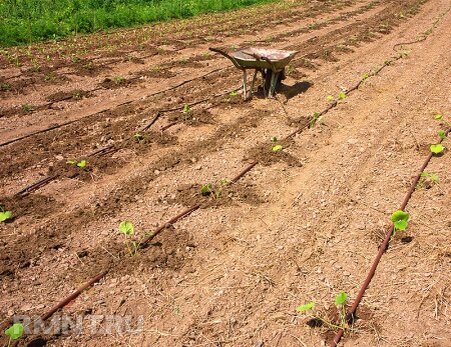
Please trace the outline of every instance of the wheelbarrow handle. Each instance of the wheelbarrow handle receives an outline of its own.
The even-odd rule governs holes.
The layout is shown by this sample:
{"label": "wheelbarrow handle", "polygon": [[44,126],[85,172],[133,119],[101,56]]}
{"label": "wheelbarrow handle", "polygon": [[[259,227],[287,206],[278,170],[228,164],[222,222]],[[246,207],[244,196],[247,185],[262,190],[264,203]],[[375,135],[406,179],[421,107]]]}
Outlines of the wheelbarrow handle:
{"label": "wheelbarrow handle", "polygon": [[220,49],[211,47],[210,46],[209,50],[220,54],[227,58],[231,60],[235,67],[236,67],[241,70],[243,70],[243,67],[239,65],[239,64],[236,60],[236,59]]}

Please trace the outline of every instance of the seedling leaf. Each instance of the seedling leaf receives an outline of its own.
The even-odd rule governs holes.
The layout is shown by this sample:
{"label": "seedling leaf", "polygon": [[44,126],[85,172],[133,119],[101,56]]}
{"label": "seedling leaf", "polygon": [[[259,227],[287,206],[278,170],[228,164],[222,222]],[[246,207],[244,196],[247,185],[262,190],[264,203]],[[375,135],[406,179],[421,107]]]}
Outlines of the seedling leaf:
{"label": "seedling leaf", "polygon": [[185,113],[185,114],[190,112],[190,108],[188,104],[185,104],[183,108],[183,113]]}
{"label": "seedling leaf", "polygon": [[283,148],[283,146],[281,145],[275,145],[274,147],[273,145],[272,151],[274,152],[278,152],[282,150]]}
{"label": "seedling leaf", "polygon": [[272,142],[277,142],[278,140],[279,139],[275,136],[272,136],[271,139]]}
{"label": "seedling leaf", "polygon": [[438,135],[441,139],[445,139],[446,138],[446,134],[445,131],[441,130],[439,132],[438,130]]}
{"label": "seedling leaf", "polygon": [[429,175],[429,173],[425,171],[423,171],[420,175],[420,177],[428,177]]}
{"label": "seedling leaf", "polygon": [[347,294],[344,292],[342,291],[336,296],[335,300],[335,304],[338,305],[342,305],[346,302],[347,298]]}
{"label": "seedling leaf", "polygon": [[346,97],[347,96],[345,92],[340,92],[338,95],[338,99],[340,100],[344,100]]}
{"label": "seedling leaf", "polygon": [[296,307],[296,311],[303,312],[311,310],[315,307],[315,303],[313,302],[309,302],[309,303]]}
{"label": "seedling leaf", "polygon": [[431,174],[430,177],[431,181],[436,182],[438,182],[439,178],[440,177],[436,174]]}
{"label": "seedling leaf", "polygon": [[11,218],[12,218],[12,212],[10,211],[2,211],[4,212],[0,212],[0,222],[3,222]]}
{"label": "seedling leaf", "polygon": [[335,99],[333,95],[328,95],[326,98],[327,101],[334,101]]}
{"label": "seedling leaf", "polygon": [[395,229],[398,230],[403,231],[407,229],[408,224],[406,220],[398,220],[400,221],[395,221],[394,224]]}
{"label": "seedling leaf", "polygon": [[134,233],[134,225],[129,221],[122,221],[119,225],[119,231],[125,235],[133,235]]}
{"label": "seedling leaf", "polygon": [[443,152],[445,148],[442,144],[434,144],[430,145],[430,151],[434,154],[439,154]]}
{"label": "seedling leaf", "polygon": [[232,93],[231,91],[229,95],[233,97],[233,96],[237,96],[238,95],[237,91],[232,91]]}
{"label": "seedling leaf", "polygon": [[395,223],[399,221],[408,221],[410,217],[409,213],[406,212],[401,210],[397,210],[391,215],[391,219],[393,223]]}
{"label": "seedling leaf", "polygon": [[318,119],[320,114],[318,112],[314,112],[312,117],[309,123],[309,128],[313,128],[315,126],[316,122]]}
{"label": "seedling leaf", "polygon": [[435,116],[434,114],[434,119],[437,120],[442,120],[443,119],[443,115],[441,114],[436,114]]}
{"label": "seedling leaf", "polygon": [[79,161],[76,165],[78,166],[76,167],[82,168],[86,167],[87,163],[86,160],[83,160]]}
{"label": "seedling leaf", "polygon": [[10,337],[11,340],[16,340],[22,337],[24,332],[24,328],[22,324],[20,323],[14,323],[12,326],[5,330],[5,334]]}
{"label": "seedling leaf", "polygon": [[212,191],[213,190],[212,185],[213,184],[209,183],[207,184],[202,186],[201,189],[201,194],[205,196],[210,194]]}

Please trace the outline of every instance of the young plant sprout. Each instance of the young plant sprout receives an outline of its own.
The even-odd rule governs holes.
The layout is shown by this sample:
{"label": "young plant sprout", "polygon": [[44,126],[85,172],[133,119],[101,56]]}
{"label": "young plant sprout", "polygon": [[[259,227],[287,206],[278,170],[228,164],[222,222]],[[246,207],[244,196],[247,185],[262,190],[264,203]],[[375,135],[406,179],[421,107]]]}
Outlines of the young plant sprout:
{"label": "young plant sprout", "polygon": [[272,136],[271,138],[271,142],[277,142],[278,140],[279,139],[275,136]]}
{"label": "young plant sprout", "polygon": [[124,236],[124,242],[129,253],[131,257],[132,256],[136,254],[140,246],[140,243],[131,239],[131,238],[134,234],[134,224],[129,221],[122,221],[119,225],[119,232],[123,234]]}
{"label": "young plant sprout", "polygon": [[397,210],[391,215],[391,219],[393,223],[394,228],[393,229],[393,233],[391,237],[391,240],[393,240],[397,232],[406,230],[408,226],[408,222],[410,218],[410,214],[406,212],[401,210]]}
{"label": "young plant sprout", "polygon": [[210,183],[206,184],[201,187],[201,193],[203,196],[207,196],[211,194],[213,190],[212,184]]}
{"label": "young plant sprout", "polygon": [[233,97],[233,96],[237,96],[238,95],[237,91],[232,91],[232,93],[231,91],[229,95]]}
{"label": "young plant sprout", "polygon": [[442,153],[445,149],[445,147],[441,144],[434,144],[430,145],[430,150],[432,153],[437,155],[438,154]]}
{"label": "young plant sprout", "polygon": [[438,135],[441,139],[445,139],[446,137],[446,132],[442,130],[440,130],[439,132],[438,130]]}
{"label": "young plant sprout", "polygon": [[328,95],[326,98],[327,101],[334,101],[335,99],[333,95]]}
{"label": "young plant sprout", "polygon": [[274,152],[278,152],[282,151],[283,147],[283,146],[279,144],[274,146],[273,145],[272,150]]}
{"label": "young plant sprout", "polygon": [[183,108],[183,111],[182,112],[186,114],[190,112],[190,108],[188,104],[185,104]]}
{"label": "young plant sprout", "polygon": [[[342,291],[335,297],[335,304],[339,313],[339,320],[338,324],[334,324],[334,323],[322,317],[315,313],[311,315],[313,319],[317,321],[321,325],[325,325],[333,330],[340,329],[347,331],[350,329],[348,322],[346,318],[346,303],[348,296],[346,292]],[[305,304],[296,307],[296,311],[301,312],[314,311],[316,304],[312,301]],[[318,325],[312,325],[308,324],[311,326],[320,326]]]}
{"label": "young plant sprout", "polygon": [[71,160],[66,162],[67,164],[76,166],[83,169],[84,168],[87,166],[87,162],[86,160],[74,161]]}
{"label": "young plant sprout", "polygon": [[24,330],[24,326],[20,323],[15,323],[7,329],[5,331],[5,335],[9,337],[9,341],[7,346],[9,347],[11,346],[11,342],[19,339],[23,336]]}
{"label": "young plant sprout", "polygon": [[338,99],[340,100],[344,100],[346,97],[347,96],[345,92],[342,91],[342,93],[341,91],[338,95]]}
{"label": "young plant sprout", "polygon": [[10,211],[5,211],[3,207],[0,206],[0,222],[5,222],[7,220],[12,218],[12,212]]}
{"label": "young plant sprout", "polygon": [[311,119],[309,123],[309,128],[313,128],[315,126],[316,122],[318,119],[320,115],[318,112],[314,112]]}

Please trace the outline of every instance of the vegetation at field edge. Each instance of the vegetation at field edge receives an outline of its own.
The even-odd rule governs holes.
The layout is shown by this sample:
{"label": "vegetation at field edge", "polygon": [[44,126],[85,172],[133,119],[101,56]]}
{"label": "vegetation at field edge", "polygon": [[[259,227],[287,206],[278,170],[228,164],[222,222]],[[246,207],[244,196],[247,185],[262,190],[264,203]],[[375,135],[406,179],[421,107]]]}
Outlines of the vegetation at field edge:
{"label": "vegetation at field edge", "polygon": [[58,39],[79,33],[90,33],[109,28],[126,27],[176,18],[185,18],[208,12],[222,11],[262,3],[267,3],[275,0],[57,0],[0,0],[0,47],[25,44],[48,39]]}

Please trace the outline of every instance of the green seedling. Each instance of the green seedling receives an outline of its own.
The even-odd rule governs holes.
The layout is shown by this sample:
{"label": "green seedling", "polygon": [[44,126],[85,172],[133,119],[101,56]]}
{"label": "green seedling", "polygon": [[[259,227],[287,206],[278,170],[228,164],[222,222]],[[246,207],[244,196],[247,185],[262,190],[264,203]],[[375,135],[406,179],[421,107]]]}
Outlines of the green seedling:
{"label": "green seedling", "polygon": [[347,95],[346,93],[342,91],[342,93],[341,91],[338,95],[338,99],[340,100],[344,100],[347,96]]}
{"label": "green seedling", "polygon": [[141,143],[142,143],[146,141],[146,139],[145,135],[144,135],[140,133],[135,133],[133,136],[133,138],[136,142]]}
{"label": "green seedling", "polygon": [[314,112],[312,117],[309,123],[309,128],[313,128],[315,125],[320,115],[318,112]]}
{"label": "green seedling", "polygon": [[276,153],[281,151],[283,150],[283,146],[279,144],[277,145],[276,145],[272,147],[272,151]]}
{"label": "green seedling", "polygon": [[405,231],[407,228],[410,217],[409,213],[406,212],[401,210],[396,210],[391,216],[391,220],[393,223],[393,232],[391,238],[392,241],[398,231]]}
{"label": "green seedling", "polygon": [[333,95],[328,95],[326,98],[327,101],[334,101],[335,99]]}
{"label": "green seedling", "polygon": [[232,91],[232,93],[231,91],[229,95],[233,97],[238,95],[237,91]]}
{"label": "green seedling", "polygon": [[83,169],[87,166],[87,162],[86,160],[74,161],[70,160],[66,162],[66,164],[73,165],[78,167],[82,169]]}
{"label": "green seedling", "polygon": [[438,130],[438,135],[441,139],[445,139],[446,137],[446,132],[442,130],[440,130],[439,132]]}
{"label": "green seedling", "polygon": [[11,346],[11,342],[19,339],[23,336],[24,332],[24,326],[20,323],[15,323],[7,329],[5,331],[5,335],[9,337],[9,341],[7,346],[9,347]]}
{"label": "green seedling", "polygon": [[430,145],[430,150],[432,153],[437,155],[438,154],[442,153],[445,149],[445,147],[441,144],[434,144]]}
{"label": "green seedling", "polygon": [[443,115],[441,114],[436,114],[435,116],[434,114],[434,119],[437,120],[443,120]]}
{"label": "green seedling", "polygon": [[369,74],[368,73],[364,73],[362,77],[362,81],[364,81],[368,79],[369,78]]}
{"label": "green seedling", "polygon": [[301,305],[297,307],[296,308],[297,311],[302,312],[308,311],[314,309],[315,305],[315,302],[309,302],[309,303],[302,305]]}
{"label": "green seedling", "polygon": [[140,247],[140,242],[131,239],[131,238],[134,234],[134,224],[129,221],[122,221],[119,225],[119,232],[123,234],[124,236],[124,243],[130,255],[131,256],[135,255],[139,249]]}
{"label": "green seedling", "polygon": [[28,104],[23,104],[21,108],[22,108],[22,110],[24,113],[28,113],[33,111],[33,106]]}
{"label": "green seedling", "polygon": [[213,195],[214,199],[219,199],[221,196],[223,187],[229,184],[231,182],[227,179],[221,179],[219,183],[214,185],[210,183],[206,184],[201,187],[201,195],[206,196]]}
{"label": "green seedling", "polygon": [[11,211],[6,211],[0,206],[1,211],[0,214],[0,222],[5,222],[7,220],[12,218],[12,216],[13,216]]}
{"label": "green seedling", "polygon": [[182,113],[183,112],[185,114],[189,113],[190,112],[190,108],[188,104],[185,104],[183,107]]}
{"label": "green seedling", "polygon": [[[338,324],[334,324],[334,323],[320,316],[314,312],[311,315],[313,319],[320,322],[320,323],[325,325],[333,330],[342,329],[346,331],[350,329],[348,322],[346,318],[347,314],[346,313],[346,303],[348,296],[346,292],[342,291],[335,297],[335,304],[339,313],[339,320]],[[296,311],[303,312],[314,311],[316,306],[315,302],[311,301],[311,302],[296,307]]]}
{"label": "green seedling", "polygon": [[125,79],[124,77],[120,76],[115,76],[114,75],[113,80],[116,83],[114,84],[119,84],[123,82]]}
{"label": "green seedling", "polygon": [[211,183],[209,183],[207,184],[202,186],[201,189],[201,193],[203,196],[207,196],[211,194],[213,192],[213,188]]}
{"label": "green seedling", "polygon": [[271,138],[271,142],[277,142],[278,140],[279,139],[275,136],[272,136]]}
{"label": "green seedling", "polygon": [[433,184],[438,184],[439,180],[439,175],[435,173],[429,173],[425,171],[423,171],[420,175],[420,179],[416,187],[417,188],[423,188],[427,189],[431,188]]}

